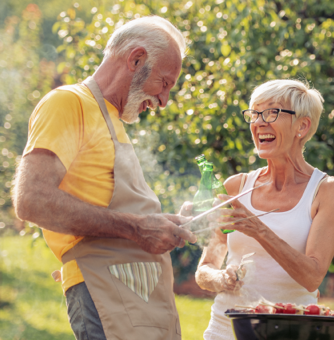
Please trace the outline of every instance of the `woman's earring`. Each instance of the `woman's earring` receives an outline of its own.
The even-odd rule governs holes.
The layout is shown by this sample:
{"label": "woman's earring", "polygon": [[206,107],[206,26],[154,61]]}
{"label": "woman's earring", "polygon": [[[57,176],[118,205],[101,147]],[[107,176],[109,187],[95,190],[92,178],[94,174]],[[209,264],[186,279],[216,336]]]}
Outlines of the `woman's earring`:
{"label": "woman's earring", "polygon": [[301,134],[298,134],[298,137],[301,137]]}

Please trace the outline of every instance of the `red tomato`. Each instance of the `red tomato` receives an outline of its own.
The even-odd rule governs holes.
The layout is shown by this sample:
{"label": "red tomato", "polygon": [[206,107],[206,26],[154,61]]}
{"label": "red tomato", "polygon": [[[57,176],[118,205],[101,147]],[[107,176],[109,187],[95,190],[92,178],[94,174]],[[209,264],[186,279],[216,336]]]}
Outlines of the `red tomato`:
{"label": "red tomato", "polygon": [[307,315],[320,315],[321,311],[319,307],[316,305],[311,305],[313,304],[309,305],[304,309],[306,309],[309,311],[305,311],[304,314]]}
{"label": "red tomato", "polygon": [[277,303],[275,304],[276,312],[277,313],[284,313],[284,308],[278,308],[280,307],[284,307],[284,304],[282,303]]}
{"label": "red tomato", "polygon": [[283,313],[286,314],[296,314],[296,309],[294,308],[295,306],[294,304],[288,303],[286,305],[285,303],[285,308],[287,308],[283,310]]}

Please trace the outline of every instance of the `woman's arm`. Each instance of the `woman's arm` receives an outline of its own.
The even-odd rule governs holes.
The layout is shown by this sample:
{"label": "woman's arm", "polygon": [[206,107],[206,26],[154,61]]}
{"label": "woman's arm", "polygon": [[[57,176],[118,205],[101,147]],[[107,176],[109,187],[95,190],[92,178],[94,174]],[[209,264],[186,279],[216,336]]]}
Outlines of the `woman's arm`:
{"label": "woman's arm", "polygon": [[195,276],[197,284],[203,289],[218,293],[224,291],[237,291],[241,286],[240,281],[238,281],[235,273],[238,267],[236,266],[231,266],[224,270],[220,270],[227,252],[227,235],[225,235],[218,229],[215,233],[214,237],[210,240],[209,246],[204,248]]}
{"label": "woman's arm", "polygon": [[[334,185],[334,178],[328,178],[320,187],[319,193],[312,205],[312,209],[311,213],[313,220],[307,242],[305,254],[300,253],[280,238],[263,223],[256,218],[235,224],[233,228],[257,240],[261,245],[278,263],[294,280],[311,292],[317,289],[322,281],[326,273],[334,255],[334,203],[333,199]],[[222,217],[218,220],[226,222],[253,215],[240,203],[235,200],[233,213],[233,217]],[[226,215],[230,214],[229,209],[222,209],[222,215]],[[227,230],[230,227],[226,226]]]}
{"label": "woman's arm", "polygon": [[[195,276],[197,284],[203,289],[218,293],[225,290],[230,291],[238,290],[241,286],[240,281],[236,281],[237,278],[234,272],[237,270],[237,266],[231,266],[224,270],[220,270],[228,250],[227,245],[227,235],[222,233],[220,229],[216,229],[210,241],[208,247],[204,247],[203,251]],[[239,187],[241,179],[241,175],[235,175],[228,179],[224,184],[229,195],[236,195]]]}

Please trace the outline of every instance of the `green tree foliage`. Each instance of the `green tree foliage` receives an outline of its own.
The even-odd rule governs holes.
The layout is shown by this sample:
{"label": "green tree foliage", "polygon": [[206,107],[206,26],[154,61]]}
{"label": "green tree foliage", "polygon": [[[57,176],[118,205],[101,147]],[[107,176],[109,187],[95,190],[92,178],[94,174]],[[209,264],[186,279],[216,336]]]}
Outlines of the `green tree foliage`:
{"label": "green tree foliage", "polygon": [[[334,3],[329,0],[282,1],[264,0],[168,0],[119,1],[97,1],[88,16],[84,6],[77,2],[59,14],[52,31],[60,37],[58,51],[61,58],[57,66],[60,82],[66,84],[76,83],[92,74],[103,57],[102,51],[111,33],[126,22],[141,16],[155,14],[167,18],[181,30],[189,46],[178,83],[171,93],[167,107],[153,112],[148,110],[140,115],[140,123],[126,127],[143,166],[146,178],[161,200],[165,212],[173,212],[178,210],[183,201],[192,199],[199,181],[199,172],[193,158],[202,153],[215,164],[216,171],[222,179],[238,172],[246,172],[264,165],[264,161],[258,158],[252,142],[248,126],[242,121],[241,110],[247,108],[251,92],[258,85],[271,79],[290,78],[305,80],[322,93],[325,99],[325,108],[317,133],[306,146],[305,157],[314,166],[333,175],[334,154],[333,150],[334,116],[332,92],[334,87],[333,47],[334,33]],[[8,18],[5,26],[11,28],[9,32],[1,31],[0,55],[1,93],[0,119],[1,167],[0,204],[10,209],[9,190],[16,156],[22,153],[26,132],[28,116],[39,99],[51,86],[52,64],[42,59],[44,55],[36,49],[42,44],[38,30],[41,24],[39,13],[27,9],[21,18]],[[180,263],[186,258],[181,250],[177,256]]]}
{"label": "green tree foliage", "polygon": [[160,196],[165,208],[170,211],[175,210],[184,199],[191,198],[196,188],[199,174],[193,161],[196,155],[203,153],[214,163],[219,174],[224,178],[238,172],[256,168],[266,163],[257,158],[247,125],[243,123],[240,110],[247,108],[250,95],[255,86],[271,79],[290,78],[305,80],[321,91],[325,99],[325,109],[317,134],[306,147],[305,156],[312,164],[329,173],[333,174],[333,142],[332,135],[334,131],[331,92],[333,88],[333,50],[334,24],[331,18],[334,13],[334,6],[328,1],[315,2],[311,1],[241,1],[227,0],[205,1],[143,1],[140,5],[134,1],[120,1],[115,4],[91,8],[92,19],[89,23],[80,19],[80,7],[76,5],[61,14],[53,29],[64,41],[57,51],[63,53],[64,61],[58,65],[58,71],[63,73],[63,81],[68,84],[77,82],[93,73],[103,56],[102,51],[111,33],[127,21],[145,15],[155,14],[166,17],[181,30],[189,46],[188,55],[183,64],[182,73],[165,109],[142,114],[139,124],[129,127],[130,134],[137,149],[148,149],[163,171],[152,177],[152,185]]}
{"label": "green tree foliage", "polygon": [[0,31],[0,145],[0,203],[1,207],[0,218],[0,230],[7,225],[13,225],[13,215],[10,194],[16,162],[20,159],[26,140],[29,116],[41,97],[51,89],[55,72],[55,64],[40,57],[39,52],[41,43],[40,38],[41,13],[36,5],[30,4],[23,12],[21,17],[7,17],[4,29]]}
{"label": "green tree foliage", "polygon": [[[191,199],[197,188],[199,173],[193,160],[195,156],[202,153],[215,164],[219,176],[225,178],[238,172],[245,172],[266,164],[257,157],[248,127],[243,121],[240,111],[247,108],[251,92],[258,85],[271,79],[286,78],[300,79],[319,89],[325,99],[325,110],[316,135],[306,146],[305,157],[313,165],[333,175],[333,146],[334,118],[333,100],[330,94],[333,89],[334,70],[333,66],[334,4],[329,1],[293,1],[206,0],[182,1],[143,1],[139,4],[135,1],[125,1],[91,8],[92,19],[89,23],[80,19],[80,6],[75,6],[62,13],[53,28],[64,41],[57,51],[63,53],[64,61],[58,65],[58,71],[63,73],[63,82],[69,84],[77,82],[92,74],[102,59],[102,51],[111,33],[127,21],[141,16],[155,14],[167,18],[181,30],[189,47],[178,84],[172,92],[167,108],[141,114],[139,124],[129,127],[130,135],[143,164],[146,176],[163,204],[165,211],[176,211],[184,200]],[[182,276],[194,271],[194,250],[190,247],[173,252],[173,258],[176,268],[182,267]]]}

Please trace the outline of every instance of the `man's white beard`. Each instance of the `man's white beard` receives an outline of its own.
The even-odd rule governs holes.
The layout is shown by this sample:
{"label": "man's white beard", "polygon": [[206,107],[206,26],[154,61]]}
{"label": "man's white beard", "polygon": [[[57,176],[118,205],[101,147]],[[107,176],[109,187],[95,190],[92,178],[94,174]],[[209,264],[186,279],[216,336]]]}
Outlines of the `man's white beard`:
{"label": "man's white beard", "polygon": [[152,104],[150,107],[155,110],[159,104],[158,98],[149,95],[144,92],[143,89],[145,82],[148,78],[151,72],[151,68],[147,65],[144,65],[141,70],[138,71],[134,76],[130,86],[127,102],[122,113],[120,118],[126,123],[130,124],[134,123],[137,119],[139,114],[139,108],[143,101],[150,100]]}

